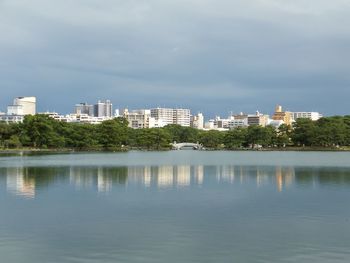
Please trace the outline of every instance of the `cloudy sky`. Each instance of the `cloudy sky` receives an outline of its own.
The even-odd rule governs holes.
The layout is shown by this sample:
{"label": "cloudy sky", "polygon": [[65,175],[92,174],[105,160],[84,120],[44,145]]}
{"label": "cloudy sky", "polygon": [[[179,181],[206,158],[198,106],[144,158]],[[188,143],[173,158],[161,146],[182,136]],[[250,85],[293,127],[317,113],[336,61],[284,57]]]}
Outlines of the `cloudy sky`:
{"label": "cloudy sky", "polygon": [[163,106],[174,107],[189,107],[195,112],[200,110],[208,116],[219,114],[224,116],[231,112],[272,112],[275,104],[279,103],[294,111],[320,111],[327,115],[350,114],[350,0],[118,0],[0,0],[0,110],[4,111],[15,96],[37,96],[39,109],[67,113],[73,110],[73,104],[86,101],[92,103],[100,99],[111,99],[114,105],[120,108],[137,108]]}

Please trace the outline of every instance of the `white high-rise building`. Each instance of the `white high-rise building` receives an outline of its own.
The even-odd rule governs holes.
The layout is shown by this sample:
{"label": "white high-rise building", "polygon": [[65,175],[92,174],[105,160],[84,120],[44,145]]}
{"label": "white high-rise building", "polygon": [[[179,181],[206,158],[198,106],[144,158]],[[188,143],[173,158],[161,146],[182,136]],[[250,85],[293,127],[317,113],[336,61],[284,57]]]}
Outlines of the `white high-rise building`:
{"label": "white high-rise building", "polygon": [[183,126],[190,127],[190,110],[188,109],[182,109],[162,108],[153,108],[155,109],[151,109],[151,117],[152,117],[157,121],[163,123],[164,125],[177,124]]}
{"label": "white high-rise building", "polygon": [[90,104],[86,103],[79,103],[81,104],[76,104],[75,107],[75,111],[74,113],[78,115],[85,114],[87,114],[89,116],[94,116],[94,106]]}
{"label": "white high-rise building", "polygon": [[174,124],[174,110],[170,108],[153,108],[155,109],[151,109],[151,117],[155,118],[155,120],[162,120],[165,125]]}
{"label": "white high-rise building", "polygon": [[103,102],[99,100],[97,104],[94,105],[94,116],[97,117],[113,117],[113,106],[110,100],[105,100],[107,101]]}
{"label": "white high-rise building", "polygon": [[191,127],[193,128],[200,129],[204,129],[204,117],[202,113],[199,113],[196,115],[191,116]]}
{"label": "white high-rise building", "polygon": [[[22,107],[17,107],[17,109],[15,109],[15,107],[10,108],[10,110],[13,110],[18,113],[15,115],[35,115],[36,113],[36,97],[18,97],[14,99],[13,104],[8,107],[15,106],[20,106]],[[23,114],[18,114],[21,113]]]}
{"label": "white high-rise building", "polygon": [[173,118],[173,123],[176,124],[186,127],[190,127],[190,122],[191,124],[190,118],[191,114],[189,109],[174,109]]}

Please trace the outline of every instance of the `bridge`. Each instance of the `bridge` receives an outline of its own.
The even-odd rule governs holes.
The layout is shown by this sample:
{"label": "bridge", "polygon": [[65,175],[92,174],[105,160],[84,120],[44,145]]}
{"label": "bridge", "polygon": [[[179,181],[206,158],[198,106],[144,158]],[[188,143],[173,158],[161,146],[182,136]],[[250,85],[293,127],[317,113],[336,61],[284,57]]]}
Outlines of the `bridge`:
{"label": "bridge", "polygon": [[182,143],[178,143],[174,142],[173,144],[172,142],[172,148],[175,150],[180,150],[188,148],[195,150],[204,150],[204,149],[203,145],[202,145],[198,143],[188,143],[186,142]]}

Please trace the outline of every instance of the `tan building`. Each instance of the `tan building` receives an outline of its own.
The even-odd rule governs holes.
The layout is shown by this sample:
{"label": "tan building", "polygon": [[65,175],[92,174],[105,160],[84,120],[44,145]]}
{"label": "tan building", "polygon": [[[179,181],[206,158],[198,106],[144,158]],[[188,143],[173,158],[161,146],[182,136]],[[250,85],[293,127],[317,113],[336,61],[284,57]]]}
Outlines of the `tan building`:
{"label": "tan building", "polygon": [[248,115],[247,119],[248,121],[248,126],[254,125],[258,125],[264,127],[268,124],[269,116],[267,115],[261,114],[257,111],[255,115]]}
{"label": "tan building", "polygon": [[20,111],[21,114],[17,114],[20,115],[35,115],[36,113],[36,97],[19,97],[15,98],[12,106],[17,106],[21,108]]}
{"label": "tan building", "polygon": [[125,109],[124,112],[123,117],[127,119],[129,128],[130,127],[136,129],[150,128],[151,111],[149,110],[144,109],[140,110],[136,110],[129,112],[128,109]]}
{"label": "tan building", "polygon": [[278,121],[282,121],[287,125],[291,125],[293,121],[293,116],[292,112],[284,111],[283,112],[282,106],[278,105],[277,105],[275,109],[275,112],[273,116],[272,117],[273,120]]}

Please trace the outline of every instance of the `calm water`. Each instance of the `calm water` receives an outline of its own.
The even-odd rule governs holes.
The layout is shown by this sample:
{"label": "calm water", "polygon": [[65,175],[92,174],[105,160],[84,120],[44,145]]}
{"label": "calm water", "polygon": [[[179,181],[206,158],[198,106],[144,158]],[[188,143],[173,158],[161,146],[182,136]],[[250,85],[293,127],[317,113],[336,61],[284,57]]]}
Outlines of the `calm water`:
{"label": "calm water", "polygon": [[350,153],[256,152],[215,152],[176,151],[172,152],[140,152],[100,154],[74,154],[15,156],[0,156],[0,262],[26,262],[224,262],[350,262]]}

